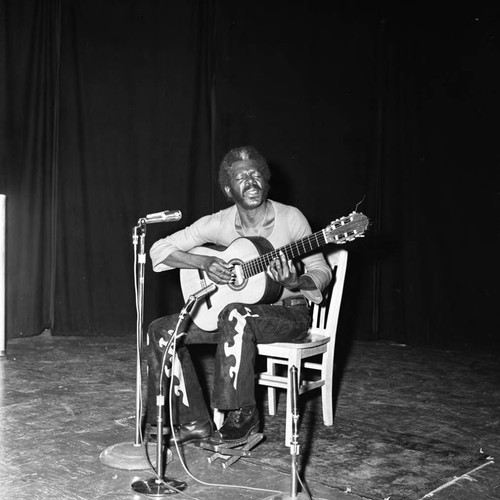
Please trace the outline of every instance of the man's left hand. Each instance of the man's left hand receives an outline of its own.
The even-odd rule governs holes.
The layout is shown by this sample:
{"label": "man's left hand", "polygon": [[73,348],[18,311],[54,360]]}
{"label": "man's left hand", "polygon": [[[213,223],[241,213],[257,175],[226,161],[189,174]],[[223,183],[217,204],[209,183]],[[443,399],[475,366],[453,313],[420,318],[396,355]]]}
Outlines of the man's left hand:
{"label": "man's left hand", "polygon": [[268,271],[270,275],[273,279],[284,287],[291,290],[299,288],[299,278],[296,267],[291,260],[287,260],[285,254],[280,251],[278,257],[269,264]]}

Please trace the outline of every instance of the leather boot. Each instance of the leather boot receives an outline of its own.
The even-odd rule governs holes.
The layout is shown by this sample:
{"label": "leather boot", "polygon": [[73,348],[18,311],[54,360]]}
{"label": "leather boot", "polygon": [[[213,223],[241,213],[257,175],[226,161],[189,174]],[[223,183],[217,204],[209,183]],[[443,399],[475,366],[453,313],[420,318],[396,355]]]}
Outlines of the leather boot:
{"label": "leather boot", "polygon": [[[174,425],[174,429],[176,440],[178,444],[185,444],[202,440],[211,436],[213,429],[211,420],[201,421],[196,420],[191,422],[179,425]],[[175,446],[174,441],[174,437],[170,432],[170,428],[164,428],[163,430],[164,440],[169,434],[168,443],[169,446]],[[157,441],[157,436],[156,427],[154,427],[149,435],[150,441],[155,442]]]}
{"label": "leather boot", "polygon": [[229,411],[227,416],[222,426],[212,434],[210,441],[216,444],[226,443],[231,444],[246,440],[250,434],[258,432],[260,423],[259,412],[255,406],[252,406]]}
{"label": "leather boot", "polygon": [[178,444],[185,444],[202,440],[211,436],[213,429],[211,420],[204,421],[194,421],[179,425],[174,425],[174,434],[170,436],[168,445],[175,446],[175,441]]}

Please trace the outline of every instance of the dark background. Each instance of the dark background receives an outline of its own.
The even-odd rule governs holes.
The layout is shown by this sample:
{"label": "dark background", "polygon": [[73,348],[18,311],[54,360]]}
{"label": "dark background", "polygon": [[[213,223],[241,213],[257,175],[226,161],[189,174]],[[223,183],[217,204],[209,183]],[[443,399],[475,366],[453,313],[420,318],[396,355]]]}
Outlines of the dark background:
{"label": "dark background", "polygon": [[[0,119],[0,192],[7,194],[7,337],[34,336],[49,327],[55,335],[135,335],[136,323],[132,230],[140,216],[167,209],[181,209],[182,221],[147,226],[146,245],[227,204],[216,186],[217,167],[228,148],[252,144],[267,158],[273,170],[271,198],[300,207],[315,231],[357,208],[372,220],[366,237],[349,244],[350,258],[339,333],[348,339],[383,340],[430,346],[470,345],[488,347],[497,342],[498,320],[499,184],[499,7],[481,7],[477,2],[447,9],[421,2],[370,3],[345,2],[216,0],[171,2],[164,0],[0,0]],[[153,274],[148,258],[145,285],[145,325],[155,317],[178,310],[182,303],[176,272]]]}

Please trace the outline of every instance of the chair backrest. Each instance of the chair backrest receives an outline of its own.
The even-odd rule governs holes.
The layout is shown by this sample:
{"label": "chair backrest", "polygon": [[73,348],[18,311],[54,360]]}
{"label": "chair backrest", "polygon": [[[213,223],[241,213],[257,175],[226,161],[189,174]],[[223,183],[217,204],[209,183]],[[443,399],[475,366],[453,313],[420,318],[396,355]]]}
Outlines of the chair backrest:
{"label": "chair backrest", "polygon": [[[333,247],[334,249],[325,253],[325,257],[332,270],[332,279],[326,292],[325,297],[321,304],[312,304],[312,318],[311,327],[314,332],[315,328],[327,330],[330,336],[335,336],[337,329],[339,315],[346,273],[348,253],[344,248]],[[332,339],[333,343],[336,340]]]}

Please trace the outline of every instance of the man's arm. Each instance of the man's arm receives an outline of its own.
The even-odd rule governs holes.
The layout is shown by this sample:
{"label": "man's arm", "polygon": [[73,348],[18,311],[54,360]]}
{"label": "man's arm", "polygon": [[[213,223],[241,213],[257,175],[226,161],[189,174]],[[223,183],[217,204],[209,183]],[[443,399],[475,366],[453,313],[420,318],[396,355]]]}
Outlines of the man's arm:
{"label": "man's arm", "polygon": [[218,221],[216,215],[203,217],[189,226],[155,242],[150,249],[150,253],[153,269],[156,272],[167,271],[176,268],[198,268],[203,269],[202,256],[197,256],[187,253],[193,248],[204,244],[211,241],[212,234],[217,232],[217,227]]}
{"label": "man's arm", "polygon": [[203,269],[211,280],[218,284],[228,284],[234,277],[232,270],[232,266],[216,256],[208,256],[188,253],[180,250],[175,250],[163,261],[166,265],[173,268],[196,269]]}
{"label": "man's arm", "polygon": [[269,270],[274,280],[281,284],[284,287],[290,290],[312,291],[319,290],[316,284],[310,276],[306,274],[298,275],[296,267],[292,261],[287,261],[285,254],[280,252],[279,257],[271,262],[269,266]]}
{"label": "man's arm", "polygon": [[[305,298],[315,303],[319,303],[323,300],[322,292],[328,285],[332,277],[331,269],[320,252],[308,255],[301,260],[304,267],[304,274],[299,274],[296,267],[292,261],[288,262],[284,254],[275,259],[269,267],[269,272],[272,278],[277,281],[290,291],[295,292],[300,291]],[[279,206],[283,210],[280,215],[283,220],[287,220],[288,224],[283,224],[276,229],[286,235],[289,240],[296,241],[311,234],[311,228],[305,216],[295,207]],[[282,239],[280,245],[284,243]]]}

